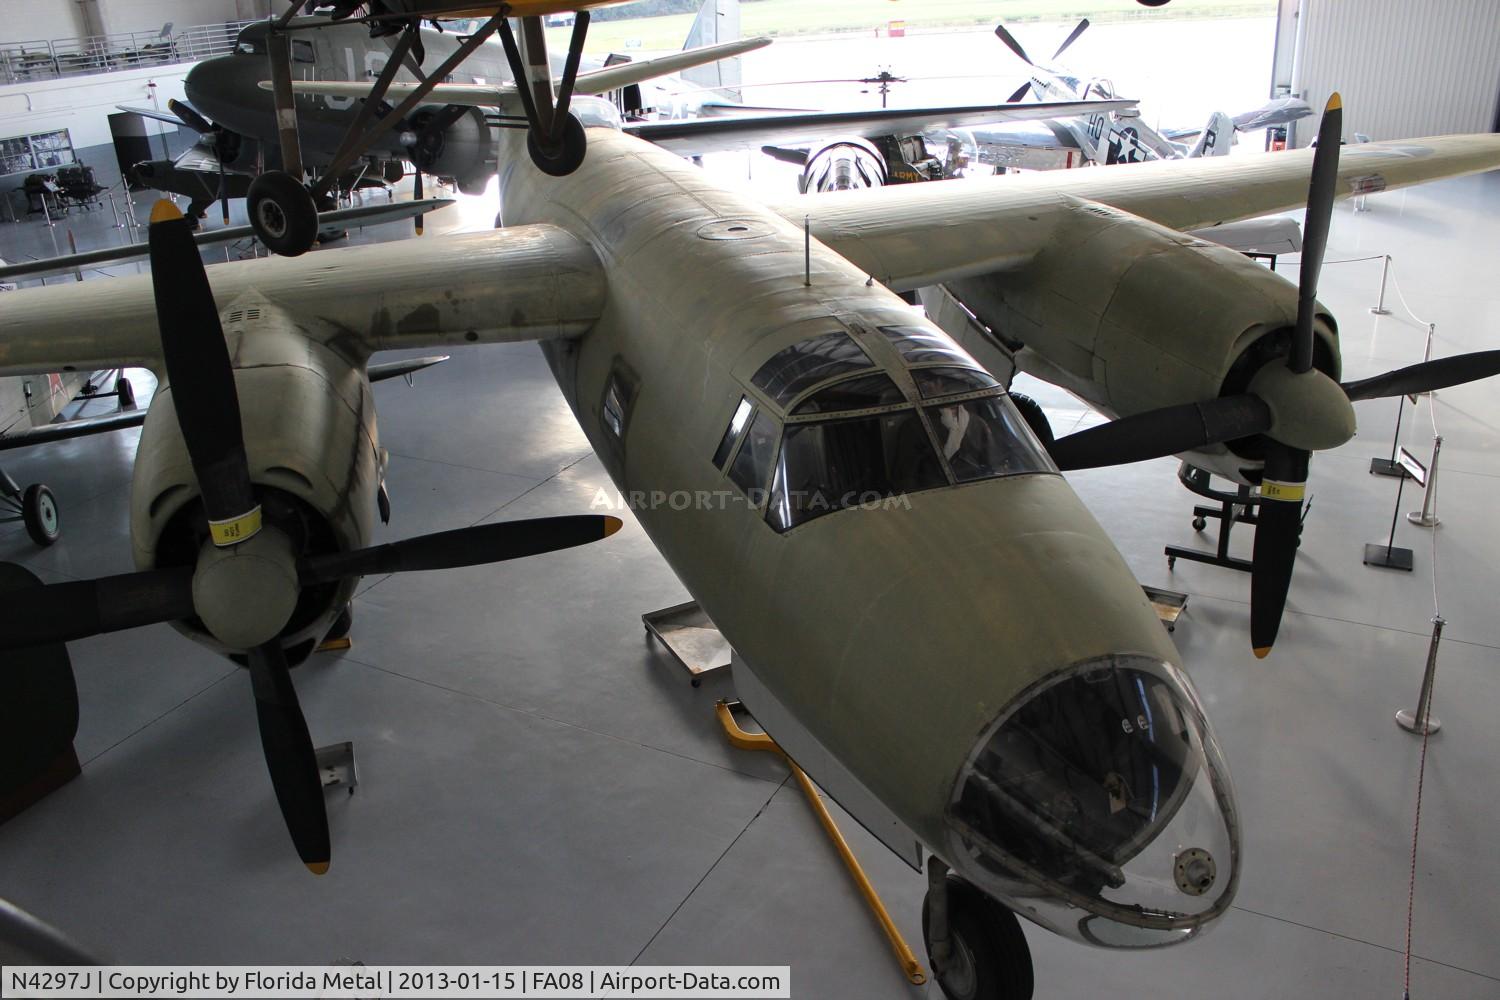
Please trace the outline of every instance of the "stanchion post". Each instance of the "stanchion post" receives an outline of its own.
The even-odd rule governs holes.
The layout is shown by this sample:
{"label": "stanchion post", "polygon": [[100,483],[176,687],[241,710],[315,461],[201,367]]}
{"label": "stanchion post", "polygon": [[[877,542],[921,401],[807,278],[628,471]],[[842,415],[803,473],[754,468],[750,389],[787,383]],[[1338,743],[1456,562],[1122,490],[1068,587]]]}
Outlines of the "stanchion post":
{"label": "stanchion post", "polygon": [[1408,474],[1404,467],[1396,461],[1401,423],[1404,410],[1405,397],[1403,393],[1398,400],[1398,407],[1390,459],[1378,457],[1371,459],[1369,470],[1371,474],[1400,478],[1404,481]]}
{"label": "stanchion post", "polygon": [[1407,515],[1408,521],[1418,526],[1431,528],[1441,523],[1435,511],[1438,464],[1443,439],[1440,435],[1435,437],[1421,511],[1411,511]]}
{"label": "stanchion post", "polygon": [[1383,263],[1379,294],[1376,306],[1371,308],[1369,312],[1378,316],[1390,315],[1390,310],[1385,308],[1384,301],[1389,270],[1391,262],[1391,256],[1387,254],[1383,258]]}
{"label": "stanchion post", "polygon": [[1445,621],[1439,614],[1432,618],[1433,627],[1418,704],[1414,711],[1400,710],[1395,714],[1395,722],[1405,731],[1419,735],[1438,732],[1442,726],[1440,720],[1431,714],[1431,694],[1434,681],[1438,650]]}

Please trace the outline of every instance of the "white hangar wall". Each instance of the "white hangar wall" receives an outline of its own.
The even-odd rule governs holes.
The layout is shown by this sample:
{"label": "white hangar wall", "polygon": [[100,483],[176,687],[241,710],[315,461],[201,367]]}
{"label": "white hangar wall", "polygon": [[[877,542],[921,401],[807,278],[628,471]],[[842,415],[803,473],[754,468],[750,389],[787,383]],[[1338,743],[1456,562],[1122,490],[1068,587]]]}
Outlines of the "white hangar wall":
{"label": "white hangar wall", "polygon": [[[1319,109],[1333,91],[1341,92],[1344,104],[1344,138],[1351,141],[1357,132],[1377,140],[1500,129],[1500,0],[1302,0],[1292,78],[1292,89]],[[1294,138],[1298,145],[1306,145],[1316,133],[1316,124],[1303,121]]]}
{"label": "white hangar wall", "polygon": [[0,0],[0,44],[135,32],[158,32],[166,22],[173,22],[178,30],[195,25],[260,18],[268,14],[269,0]]}

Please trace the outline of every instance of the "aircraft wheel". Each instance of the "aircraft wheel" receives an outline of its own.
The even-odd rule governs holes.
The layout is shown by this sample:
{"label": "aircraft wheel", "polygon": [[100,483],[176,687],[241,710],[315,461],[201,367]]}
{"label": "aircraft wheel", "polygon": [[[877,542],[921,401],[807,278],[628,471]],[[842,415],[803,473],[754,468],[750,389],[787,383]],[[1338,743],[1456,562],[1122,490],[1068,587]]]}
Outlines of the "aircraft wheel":
{"label": "aircraft wheel", "polygon": [[527,147],[533,161],[538,168],[549,175],[559,177],[569,175],[581,165],[586,154],[587,140],[583,124],[574,116],[568,113],[562,138],[556,149],[550,152],[542,149],[535,137],[535,129],[527,129]]}
{"label": "aircraft wheel", "polygon": [[33,542],[40,547],[51,546],[60,536],[60,523],[56,501],[49,488],[41,484],[33,484],[27,487],[22,498],[22,514],[25,527]]}
{"label": "aircraft wheel", "polygon": [[118,396],[118,402],[120,410],[132,410],[136,408],[136,399],[132,384],[127,377],[121,375],[116,382],[116,389]]}
{"label": "aircraft wheel", "polygon": [[1032,1000],[1034,985],[1031,955],[1018,920],[1010,910],[988,898],[976,888],[957,876],[950,874],[946,876],[946,887],[950,956],[941,973],[932,961],[933,943],[930,930],[930,898],[924,898],[922,921],[929,962],[944,996],[951,1000]]}
{"label": "aircraft wheel", "polygon": [[318,234],[317,209],[309,191],[290,175],[281,171],[270,171],[257,176],[251,183],[247,197],[247,208],[251,223],[258,238],[272,251],[283,256],[297,256],[311,248]]}
{"label": "aircraft wheel", "polygon": [[334,621],[329,630],[324,637],[325,642],[341,639],[346,637],[352,629],[352,604],[346,604]]}
{"label": "aircraft wheel", "polygon": [[1034,399],[1024,394],[1011,392],[1010,397],[1031,429],[1049,451],[1055,440],[1049,421],[1041,405]]}
{"label": "aircraft wheel", "polygon": [[1195,531],[1201,531],[1205,530],[1207,524],[1206,519],[1200,516],[1195,516],[1192,520],[1192,525]]}

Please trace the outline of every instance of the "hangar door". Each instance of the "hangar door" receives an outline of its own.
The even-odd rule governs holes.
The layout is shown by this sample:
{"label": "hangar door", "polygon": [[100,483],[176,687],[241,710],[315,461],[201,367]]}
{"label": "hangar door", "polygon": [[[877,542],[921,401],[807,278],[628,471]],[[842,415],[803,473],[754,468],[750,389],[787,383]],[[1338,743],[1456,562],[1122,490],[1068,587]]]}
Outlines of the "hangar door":
{"label": "hangar door", "polygon": [[[1300,0],[1301,20],[1293,73],[1293,89],[1319,109],[1335,89],[1343,95],[1345,139],[1352,141],[1355,133],[1363,133],[1375,141],[1452,133],[1500,131],[1500,0]],[[1306,145],[1316,133],[1315,120],[1307,120],[1296,130],[1295,144]]]}

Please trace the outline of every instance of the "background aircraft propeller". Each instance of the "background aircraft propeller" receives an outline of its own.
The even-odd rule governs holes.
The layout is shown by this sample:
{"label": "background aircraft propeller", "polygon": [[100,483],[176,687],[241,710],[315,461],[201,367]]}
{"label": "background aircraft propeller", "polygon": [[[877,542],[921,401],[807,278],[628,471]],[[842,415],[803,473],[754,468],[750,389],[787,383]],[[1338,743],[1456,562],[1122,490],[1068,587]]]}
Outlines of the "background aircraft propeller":
{"label": "background aircraft propeller", "polygon": [[[187,221],[171,202],[162,201],[153,208],[149,233],[153,282],[169,395],[202,495],[212,546],[205,546],[195,567],[170,567],[99,579],[27,588],[0,601],[0,650],[59,642],[159,622],[196,618],[226,646],[246,650],[263,751],[280,809],[300,858],[314,874],[326,871],[330,860],[329,834],[315,750],[295,692],[280,636],[302,588],[363,575],[479,565],[571,547],[604,538],[622,526],[618,518],[595,515],[545,518],[475,526],[357,550],[298,558],[275,523],[263,525],[249,471],[232,365],[207,276]],[[284,571],[266,576],[266,565]]]}
{"label": "background aircraft propeller", "polygon": [[[1048,449],[1059,469],[1066,471],[1122,464],[1167,456],[1249,437],[1259,437],[1264,449],[1264,468],[1252,568],[1251,643],[1258,658],[1267,655],[1275,640],[1284,610],[1299,541],[1303,502],[1312,449],[1282,439],[1296,431],[1277,427],[1273,408],[1262,393],[1276,395],[1279,381],[1293,393],[1315,393],[1328,380],[1313,370],[1316,291],[1336,198],[1341,124],[1341,100],[1335,93],[1325,109],[1315,152],[1305,220],[1297,318],[1285,364],[1292,380],[1273,379],[1256,392],[1259,376],[1251,382],[1251,391],[1200,402],[1180,404],[1127,416],[1056,440]],[[1437,390],[1500,374],[1500,349],[1436,359],[1338,386],[1347,402]],[[1265,367],[1283,364],[1278,358]]]}
{"label": "background aircraft propeller", "polygon": [[216,197],[220,204],[223,224],[228,225],[230,221],[228,186],[225,161],[231,157],[231,133],[220,125],[210,122],[190,106],[173,98],[168,100],[168,108],[190,129],[200,135],[211,135],[213,139],[218,181]]}
{"label": "background aircraft propeller", "polygon": [[[995,31],[996,36],[1005,44],[1023,61],[1029,65],[1036,66],[1019,42],[1002,24],[997,24]],[[1052,59],[1057,59],[1086,31],[1091,22],[1084,17],[1053,53]],[[1024,82],[1006,101],[1012,104],[1022,99],[1031,88],[1031,81]]]}

